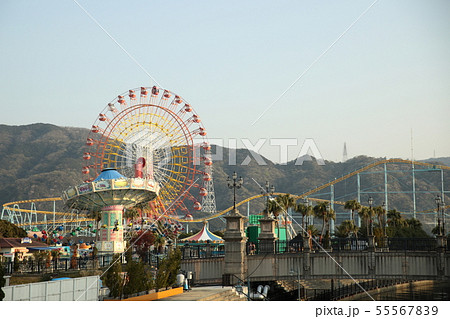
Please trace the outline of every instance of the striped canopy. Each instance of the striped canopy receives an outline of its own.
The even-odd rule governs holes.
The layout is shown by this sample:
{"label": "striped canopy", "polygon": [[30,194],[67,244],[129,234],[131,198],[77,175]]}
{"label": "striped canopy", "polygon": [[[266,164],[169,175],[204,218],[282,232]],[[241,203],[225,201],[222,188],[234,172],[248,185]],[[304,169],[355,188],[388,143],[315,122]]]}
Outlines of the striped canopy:
{"label": "striped canopy", "polygon": [[197,233],[189,237],[179,240],[182,242],[205,242],[209,240],[209,241],[217,243],[222,243],[225,241],[220,237],[216,235],[215,235],[208,229],[208,225],[207,221],[204,221],[204,224],[202,230],[201,230]]}

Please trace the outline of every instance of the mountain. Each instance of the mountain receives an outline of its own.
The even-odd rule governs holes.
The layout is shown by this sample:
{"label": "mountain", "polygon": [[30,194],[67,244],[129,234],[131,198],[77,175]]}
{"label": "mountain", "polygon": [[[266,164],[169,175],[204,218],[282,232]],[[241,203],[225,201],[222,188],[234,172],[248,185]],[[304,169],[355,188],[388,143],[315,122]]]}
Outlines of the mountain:
{"label": "mountain", "polygon": [[[85,140],[89,133],[88,129],[54,126],[56,125],[38,123],[24,126],[14,126],[0,125],[0,204],[12,201],[60,196],[62,191],[81,182],[82,157]],[[255,158],[261,156],[246,149],[230,149],[212,145],[212,154],[223,154],[219,160],[214,160],[213,173],[217,207],[219,211],[229,207],[233,201],[233,192],[228,188],[226,180],[235,171],[244,178],[244,186],[236,191],[237,201],[259,194],[266,181],[275,186],[275,191],[296,194],[300,194],[381,159],[364,156],[354,157],[343,163],[325,161],[325,165],[320,165],[312,158],[303,158],[302,165],[296,165],[296,160],[283,164],[276,164],[264,157],[260,157],[267,165],[259,165]],[[409,164],[389,164],[388,173],[389,209],[394,208],[404,212],[412,211],[412,177]],[[440,192],[441,178],[440,171],[432,170],[419,170],[425,167],[419,167],[415,175],[417,212],[434,208],[434,197]],[[361,200],[364,204],[369,196],[373,196],[375,205],[381,205],[384,200],[384,182],[383,165],[360,174]],[[357,178],[354,176],[334,186],[334,200],[343,201],[357,198]],[[264,207],[264,198],[250,202],[250,213],[259,213]],[[317,198],[331,199],[330,187],[310,196]],[[449,165],[450,157],[425,160],[425,161]],[[450,173],[444,172],[444,186],[450,185]],[[241,212],[247,214],[247,207],[240,207]],[[235,163],[229,161],[230,156],[236,158]],[[338,211],[345,212],[341,207],[335,206]],[[446,202],[450,202],[450,198],[446,198]]]}
{"label": "mountain", "polygon": [[79,183],[81,179],[80,172],[83,143],[89,131],[87,129],[64,127],[59,127],[54,125],[38,123],[24,126],[12,126],[0,125],[0,204],[10,201],[60,196],[62,191],[71,185]]}
{"label": "mountain", "polygon": [[433,163],[439,163],[443,165],[450,166],[450,157],[441,157],[437,158],[431,158],[423,160],[419,160],[422,162]]}

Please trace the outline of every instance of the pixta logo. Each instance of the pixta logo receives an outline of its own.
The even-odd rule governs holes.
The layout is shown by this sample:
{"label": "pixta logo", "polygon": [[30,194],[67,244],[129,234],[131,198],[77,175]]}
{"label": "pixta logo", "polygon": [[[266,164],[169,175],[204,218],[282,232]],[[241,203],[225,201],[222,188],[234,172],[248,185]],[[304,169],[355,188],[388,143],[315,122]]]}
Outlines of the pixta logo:
{"label": "pixta logo", "polygon": [[[281,165],[287,165],[289,154],[297,154],[294,165],[302,165],[305,160],[310,160],[315,159],[318,165],[325,165],[325,162],[316,144],[312,138],[305,139],[301,145],[300,151],[293,153],[292,149],[300,145],[299,140],[294,138],[260,138],[255,143],[250,140],[245,138],[241,139],[226,139],[213,138],[209,140],[210,145],[217,145],[215,152],[210,154],[212,161],[219,161],[228,160],[228,165],[234,165],[247,166],[254,160],[259,165],[263,166],[268,164],[260,154],[261,149],[265,146],[269,146],[277,149],[278,155]],[[202,139],[198,141],[194,140],[194,164],[200,164],[202,158],[201,151],[201,144],[205,141]],[[251,153],[241,162],[237,162],[237,157],[236,150],[238,146],[238,142]],[[227,147],[229,150],[228,158],[224,159],[223,147]]]}

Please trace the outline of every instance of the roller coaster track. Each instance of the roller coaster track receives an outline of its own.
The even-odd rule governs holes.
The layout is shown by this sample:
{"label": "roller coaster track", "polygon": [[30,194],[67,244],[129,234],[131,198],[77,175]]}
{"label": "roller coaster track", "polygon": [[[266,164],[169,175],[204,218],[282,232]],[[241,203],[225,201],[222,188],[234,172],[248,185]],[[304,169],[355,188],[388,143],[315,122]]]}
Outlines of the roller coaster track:
{"label": "roller coaster track", "polygon": [[[439,165],[422,162],[413,161],[400,159],[385,159],[370,164],[345,175],[341,177],[310,190],[300,195],[292,195],[293,198],[297,200],[308,196],[337,183],[365,171],[382,164],[388,163],[403,164],[411,164],[429,167],[435,169],[441,169],[450,170],[450,166]],[[226,209],[213,215],[209,216],[205,218],[188,221],[180,218],[172,217],[167,217],[181,222],[201,222],[204,220],[208,220],[216,218],[228,212],[234,208],[230,207]],[[248,198],[236,204],[236,207],[258,198],[265,196],[263,194],[259,194]],[[315,201],[329,202],[329,200],[313,198],[309,198],[310,200]],[[334,203],[339,205],[343,205],[346,203],[339,201],[334,201]],[[287,193],[274,193],[274,195],[284,195]],[[429,210],[422,213],[431,212],[434,210]],[[450,204],[444,207],[449,208]]]}
{"label": "roller coaster track", "polygon": [[[401,159],[385,159],[370,164],[333,180],[299,195],[290,195],[296,200],[307,197],[311,200],[316,202],[320,201],[329,202],[329,200],[313,198],[309,198],[308,196],[360,173],[382,164],[406,164],[423,166],[435,169],[439,169],[450,170],[450,166],[431,164],[429,163],[413,161]],[[68,213],[60,212],[40,211],[23,209],[16,207],[10,207],[12,206],[27,203],[39,202],[58,201],[63,200],[59,197],[49,198],[17,201],[3,204],[3,209],[7,208],[14,211],[23,212],[55,215],[59,216],[64,215],[68,216]],[[219,217],[227,213],[233,209],[233,205],[231,207],[212,215],[206,217],[193,220],[186,220],[183,218],[161,214],[160,216],[181,222],[191,222],[189,223],[201,222]],[[248,198],[236,204],[236,208],[248,202],[265,196],[264,194],[259,194]],[[54,223],[58,224],[71,221],[65,220],[55,220]],[[85,218],[83,219],[78,219],[78,221],[84,220],[87,221],[94,221],[93,219]],[[344,202],[338,201],[334,201],[335,204],[344,205]],[[433,212],[433,210],[427,210],[419,213],[428,213]],[[274,193],[274,195],[284,195],[287,193]],[[53,220],[46,222],[50,224],[53,223]],[[450,208],[450,204],[444,207],[446,208]],[[79,217],[87,217],[84,215],[79,215]]]}

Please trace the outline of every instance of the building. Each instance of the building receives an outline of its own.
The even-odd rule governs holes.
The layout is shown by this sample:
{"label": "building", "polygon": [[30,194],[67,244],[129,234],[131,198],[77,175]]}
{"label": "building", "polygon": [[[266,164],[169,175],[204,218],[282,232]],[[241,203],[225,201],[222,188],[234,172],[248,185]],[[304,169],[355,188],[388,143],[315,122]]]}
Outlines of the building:
{"label": "building", "polygon": [[34,241],[28,237],[23,238],[0,238],[0,256],[3,256],[5,258],[10,258],[12,261],[14,258],[14,254],[17,254],[18,260],[22,261],[24,257],[31,256],[33,249],[42,248],[48,248],[49,246],[42,242]]}

